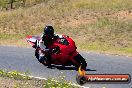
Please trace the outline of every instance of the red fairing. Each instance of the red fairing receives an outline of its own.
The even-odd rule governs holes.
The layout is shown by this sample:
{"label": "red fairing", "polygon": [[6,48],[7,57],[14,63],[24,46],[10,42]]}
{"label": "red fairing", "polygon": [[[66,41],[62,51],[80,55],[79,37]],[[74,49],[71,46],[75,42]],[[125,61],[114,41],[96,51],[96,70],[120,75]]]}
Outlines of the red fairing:
{"label": "red fairing", "polygon": [[32,36],[26,36],[26,39],[28,39],[32,38]]}
{"label": "red fairing", "polygon": [[55,40],[50,46],[49,44],[49,48],[52,48],[58,46],[60,47],[60,51],[62,51],[58,54],[52,54],[52,59],[54,64],[65,64],[69,61],[71,61],[75,62],[73,58],[74,58],[74,55],[75,57],[78,53],[76,50],[75,42],[70,38],[65,36],[63,36],[69,43],[69,45],[64,45],[57,42],[61,39],[59,39]]}

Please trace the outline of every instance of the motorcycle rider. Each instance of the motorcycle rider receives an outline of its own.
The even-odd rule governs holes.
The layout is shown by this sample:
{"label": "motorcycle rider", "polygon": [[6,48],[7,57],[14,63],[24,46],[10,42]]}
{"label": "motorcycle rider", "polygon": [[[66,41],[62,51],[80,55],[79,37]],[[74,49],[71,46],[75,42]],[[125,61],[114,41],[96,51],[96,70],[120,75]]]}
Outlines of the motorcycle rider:
{"label": "motorcycle rider", "polygon": [[[49,63],[51,59],[51,54],[49,52],[53,51],[47,48],[49,47],[47,47],[54,39],[59,38],[64,38],[62,37],[64,36],[60,35],[54,33],[54,28],[51,26],[49,25],[45,27],[44,30],[43,34],[41,36],[42,39],[36,43],[39,43],[37,45],[42,49],[40,50],[39,51],[39,59],[38,59],[40,63],[44,64],[43,63],[44,60],[48,60]],[[51,67],[51,65],[52,64],[48,63],[48,67]]]}

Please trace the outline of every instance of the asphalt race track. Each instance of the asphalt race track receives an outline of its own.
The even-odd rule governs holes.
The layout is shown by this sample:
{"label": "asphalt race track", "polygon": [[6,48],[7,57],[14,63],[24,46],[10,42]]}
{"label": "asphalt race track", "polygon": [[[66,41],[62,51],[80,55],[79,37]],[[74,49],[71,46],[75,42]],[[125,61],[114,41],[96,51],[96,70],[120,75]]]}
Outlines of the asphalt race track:
{"label": "asphalt race track", "polygon": [[[0,69],[6,69],[10,71],[15,70],[22,72],[24,72],[28,71],[32,74],[29,75],[40,77],[49,78],[47,77],[53,78],[51,77],[58,79],[59,81],[59,76],[66,76],[66,80],[68,80],[72,82],[76,83],[76,76],[77,72],[74,67],[64,67],[66,68],[59,66],[55,66],[51,69],[44,66],[38,62],[34,55],[34,49],[30,48],[24,48],[4,46],[0,46]],[[132,57],[118,56],[108,55],[98,54],[92,53],[80,52],[81,54],[86,60],[88,64],[87,70],[86,73],[89,74],[111,74],[109,73],[116,74],[130,74],[132,77]],[[128,88],[132,88],[132,82],[128,84],[87,84],[83,85],[83,86],[91,88]]]}

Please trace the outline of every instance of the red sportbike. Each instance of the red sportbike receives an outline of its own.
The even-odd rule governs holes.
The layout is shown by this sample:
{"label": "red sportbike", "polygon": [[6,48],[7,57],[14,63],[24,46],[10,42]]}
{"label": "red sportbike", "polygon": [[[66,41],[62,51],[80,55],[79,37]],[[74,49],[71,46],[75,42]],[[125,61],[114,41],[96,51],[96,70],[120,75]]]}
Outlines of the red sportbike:
{"label": "red sportbike", "polygon": [[[85,60],[76,50],[77,48],[74,41],[68,36],[63,35],[63,38],[52,39],[54,40],[48,45],[49,50],[50,49],[54,51],[50,54],[51,56],[51,58],[50,63],[55,65],[59,65],[66,66],[74,65],[78,69],[81,64],[82,68],[82,69],[86,69],[87,65],[86,61]],[[38,46],[37,48],[37,39],[38,41],[42,39],[41,38],[40,36],[27,36],[26,38],[28,43],[34,48],[35,48],[35,55],[37,59],[39,58],[39,54],[38,51],[41,50]],[[46,64],[50,62],[46,61],[48,60],[44,60],[44,65],[48,65]]]}

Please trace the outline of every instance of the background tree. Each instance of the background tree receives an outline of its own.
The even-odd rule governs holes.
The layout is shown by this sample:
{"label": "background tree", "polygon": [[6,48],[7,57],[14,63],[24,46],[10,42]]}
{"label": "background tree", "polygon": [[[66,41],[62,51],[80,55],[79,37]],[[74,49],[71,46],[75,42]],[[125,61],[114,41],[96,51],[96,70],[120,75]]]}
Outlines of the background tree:
{"label": "background tree", "polygon": [[26,0],[22,0],[23,2],[24,7],[26,3]]}
{"label": "background tree", "polygon": [[14,0],[10,0],[9,2],[10,4],[10,8],[13,9],[13,4]]}

